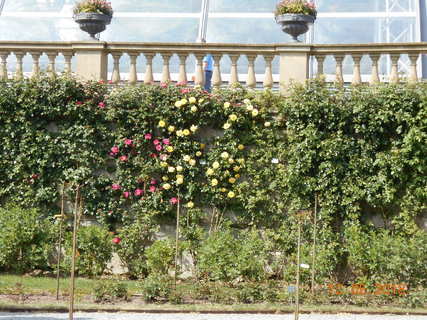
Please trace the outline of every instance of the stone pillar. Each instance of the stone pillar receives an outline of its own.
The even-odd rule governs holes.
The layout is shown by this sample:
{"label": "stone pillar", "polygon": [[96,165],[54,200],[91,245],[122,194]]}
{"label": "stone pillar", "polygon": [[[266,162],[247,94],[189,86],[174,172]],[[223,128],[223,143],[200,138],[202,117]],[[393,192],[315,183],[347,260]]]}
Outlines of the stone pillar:
{"label": "stone pillar", "polygon": [[72,42],[72,48],[75,53],[76,69],[76,75],[78,79],[82,80],[86,80],[107,81],[108,61],[108,56],[106,48],[106,42],[97,41],[97,42]]}

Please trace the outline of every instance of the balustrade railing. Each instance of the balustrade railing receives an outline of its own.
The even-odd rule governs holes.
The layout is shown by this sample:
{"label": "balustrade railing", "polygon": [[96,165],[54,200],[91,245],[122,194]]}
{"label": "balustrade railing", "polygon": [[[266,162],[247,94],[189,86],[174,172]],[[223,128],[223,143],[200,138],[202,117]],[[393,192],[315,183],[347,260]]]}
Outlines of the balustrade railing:
{"label": "balustrade railing", "polygon": [[[407,74],[402,74],[410,81],[419,81],[420,56],[427,54],[427,43],[381,44],[335,45],[284,44],[266,44],[256,45],[232,44],[149,43],[91,42],[13,42],[0,41],[0,77],[5,78],[11,77],[38,76],[41,67],[39,58],[44,57],[46,71],[53,75],[58,72],[73,72],[78,78],[118,82],[123,78],[130,83],[160,81],[188,82],[193,73],[195,85],[202,85],[204,81],[202,62],[205,55],[210,52],[214,61],[212,84],[213,88],[219,88],[225,83],[231,85],[238,82],[244,82],[247,88],[253,89],[259,86],[271,88],[279,83],[285,85],[291,81],[303,81],[311,75],[329,74],[331,81],[345,82],[344,74],[349,75],[353,84],[361,84],[369,75],[369,82],[389,81],[398,84],[401,71],[398,66],[406,59],[409,65]],[[178,59],[178,72],[172,74],[170,70],[172,58]],[[156,58],[161,60],[161,72],[155,77],[154,69],[159,67],[153,63]],[[62,70],[56,70],[56,60],[61,56],[64,61]],[[192,62],[195,72],[188,71]],[[127,68],[127,76],[119,71]],[[329,70],[325,70],[325,61],[328,61]],[[242,66],[246,69],[242,77]],[[360,71],[362,61],[364,72]],[[344,73],[344,61],[346,61],[346,69]],[[334,65],[334,70],[330,70],[330,65]],[[109,56],[112,61],[109,66]],[[256,69],[263,71],[256,73]],[[108,78],[109,67],[111,71]]]}

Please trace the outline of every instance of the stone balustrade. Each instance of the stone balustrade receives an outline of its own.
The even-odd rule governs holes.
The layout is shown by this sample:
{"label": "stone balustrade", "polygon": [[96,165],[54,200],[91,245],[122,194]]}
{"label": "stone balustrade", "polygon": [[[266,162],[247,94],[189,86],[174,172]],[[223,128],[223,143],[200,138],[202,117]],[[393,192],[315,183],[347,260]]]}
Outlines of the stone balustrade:
{"label": "stone balustrade", "polygon": [[[365,70],[369,65],[369,71],[362,74],[369,73],[369,82],[389,81],[398,84],[401,71],[398,64],[406,59],[408,63],[408,74],[401,74],[411,81],[419,81],[420,56],[427,53],[427,43],[375,44],[337,45],[313,45],[301,43],[293,44],[261,44],[257,45],[235,44],[148,43],[100,42],[32,42],[0,41],[0,78],[14,77],[19,78],[25,75],[37,76],[41,67],[39,62],[41,57],[47,58],[45,70],[53,75],[57,72],[71,72],[83,80],[88,79],[117,82],[123,78],[131,83],[159,81],[188,82],[189,78],[188,70],[192,55],[195,66],[194,83],[200,86],[204,81],[202,62],[204,57],[208,52],[213,56],[214,64],[212,87],[219,88],[225,83],[232,84],[243,81],[249,89],[258,87],[271,88],[279,83],[285,85],[292,81],[303,81],[311,75],[320,74],[329,74],[332,81],[359,84],[363,82],[361,68],[362,61]],[[179,71],[172,76],[170,69],[171,57],[179,58]],[[154,71],[154,57],[161,58],[162,63],[161,72],[155,80]],[[24,70],[23,61],[30,56],[32,60],[31,70]],[[56,70],[55,63],[60,56],[64,61],[62,70]],[[334,65],[335,70],[324,70],[325,60],[328,66]],[[344,74],[352,74],[351,81],[344,79]],[[343,71],[344,60],[351,70]],[[128,74],[124,78],[121,69],[128,69]],[[262,74],[256,72],[256,67],[263,70]],[[242,65],[246,69],[242,77]],[[143,67],[145,72],[136,72]],[[15,66],[8,70],[8,64]],[[224,72],[224,66],[229,68]],[[382,64],[380,71],[379,60]]]}

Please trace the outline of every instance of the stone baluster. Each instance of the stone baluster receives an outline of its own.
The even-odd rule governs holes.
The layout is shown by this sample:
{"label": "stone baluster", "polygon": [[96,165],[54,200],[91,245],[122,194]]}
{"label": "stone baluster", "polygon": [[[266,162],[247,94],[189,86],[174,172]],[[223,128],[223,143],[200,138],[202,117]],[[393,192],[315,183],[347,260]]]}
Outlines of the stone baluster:
{"label": "stone baluster", "polygon": [[170,59],[172,56],[172,54],[170,53],[161,53],[161,55],[163,59],[163,69],[161,79],[161,83],[166,83],[171,81],[170,71],[169,69],[170,63]]}
{"label": "stone baluster", "polygon": [[32,57],[33,61],[31,77],[35,78],[36,77],[39,75],[39,59],[41,55],[41,52],[30,52],[30,54]]}
{"label": "stone baluster", "polygon": [[392,68],[390,78],[390,83],[396,84],[399,83],[398,70],[398,61],[400,57],[400,54],[390,54],[390,58],[392,62]]}
{"label": "stone baluster", "polygon": [[370,58],[372,62],[371,76],[370,80],[370,84],[374,84],[379,83],[380,80],[379,77],[378,62],[380,58],[380,54],[370,54]]}
{"label": "stone baluster", "polygon": [[247,77],[246,86],[250,89],[254,89],[256,85],[256,79],[255,70],[254,63],[255,65],[255,60],[257,57],[257,55],[253,54],[254,55],[250,54],[251,55],[246,54],[247,59],[249,63],[248,69],[248,73]]}
{"label": "stone baluster", "polygon": [[335,53],[334,58],[336,62],[336,77],[335,82],[338,83],[344,83],[343,74],[342,66],[345,55],[343,54],[336,54]]}
{"label": "stone baluster", "polygon": [[52,76],[54,76],[56,74],[55,71],[55,59],[58,53],[56,52],[46,52],[47,57],[48,55],[49,64],[48,69],[48,73]]}
{"label": "stone baluster", "polygon": [[121,79],[120,74],[120,66],[119,68],[120,63],[120,59],[122,55],[122,53],[112,53],[113,61],[113,66],[112,77],[111,79],[112,83],[116,83],[120,82]]}
{"label": "stone baluster", "polygon": [[23,52],[14,52],[15,55],[17,59],[16,65],[15,78],[18,79],[22,79],[23,77],[23,58],[25,55],[25,53]]}
{"label": "stone baluster", "polygon": [[203,62],[203,61],[205,54],[201,53],[196,53],[195,56],[197,61],[195,79],[195,85],[203,86],[204,82]]}
{"label": "stone baluster", "polygon": [[5,51],[1,51],[0,53],[1,63],[0,74],[0,78],[6,79],[8,78],[7,69],[7,59],[9,55],[9,52]]}
{"label": "stone baluster", "polygon": [[263,85],[265,89],[270,89],[272,88],[274,83],[272,73],[272,61],[274,57],[273,55],[264,54],[264,58],[266,65],[264,78]]}
{"label": "stone baluster", "polygon": [[211,55],[214,61],[214,68],[212,78],[212,85],[213,87],[218,89],[221,87],[222,83],[222,79],[220,69],[220,61],[222,57],[222,54],[216,53]]}
{"label": "stone baluster", "polygon": [[71,60],[73,56],[73,54],[71,53],[62,53],[65,59],[65,63],[64,72],[67,74],[71,74]]}
{"label": "stone baluster", "polygon": [[178,78],[178,83],[180,84],[187,83],[187,76],[186,65],[186,61],[188,57],[188,54],[186,53],[179,53],[178,55],[180,63],[179,73]]}
{"label": "stone baluster", "polygon": [[361,54],[352,54],[352,58],[354,63],[353,67],[353,71],[352,84],[357,85],[363,84],[362,83],[360,71],[360,62],[362,58],[363,55]]}
{"label": "stone baluster", "polygon": [[237,62],[240,56],[239,54],[229,54],[229,57],[231,61],[231,69],[229,83],[230,86],[234,84],[234,83],[238,83],[239,81],[238,77]]}
{"label": "stone baluster", "polygon": [[410,62],[410,69],[409,82],[414,83],[414,82],[418,82],[417,67],[417,61],[419,57],[419,53],[411,53],[407,56],[409,56]]}
{"label": "stone baluster", "polygon": [[144,83],[150,83],[154,81],[152,65],[153,63],[153,59],[155,55],[155,53],[144,53],[144,55],[146,59],[146,69],[144,79]]}
{"label": "stone baluster", "polygon": [[129,83],[134,84],[136,84],[138,80],[137,78],[136,61],[139,55],[138,53],[128,53],[128,54],[130,58],[130,69],[128,79]]}
{"label": "stone baluster", "polygon": [[324,65],[325,55],[315,55],[315,56],[317,63],[317,75],[321,75],[324,74]]}

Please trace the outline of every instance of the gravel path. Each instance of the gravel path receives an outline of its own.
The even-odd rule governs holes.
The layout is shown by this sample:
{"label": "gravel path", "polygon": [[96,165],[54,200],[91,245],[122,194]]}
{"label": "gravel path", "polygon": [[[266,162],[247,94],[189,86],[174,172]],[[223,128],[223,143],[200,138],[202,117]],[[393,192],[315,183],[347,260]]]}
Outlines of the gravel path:
{"label": "gravel path", "polygon": [[[294,314],[278,315],[237,314],[164,314],[120,313],[77,313],[73,316],[75,320],[294,320]],[[331,315],[323,314],[319,315],[313,314],[301,314],[299,320],[427,320],[427,316],[375,315],[355,315],[345,314]],[[6,313],[0,312],[0,319],[5,320],[24,320],[28,319],[39,320],[68,320],[68,314],[62,313]]]}

